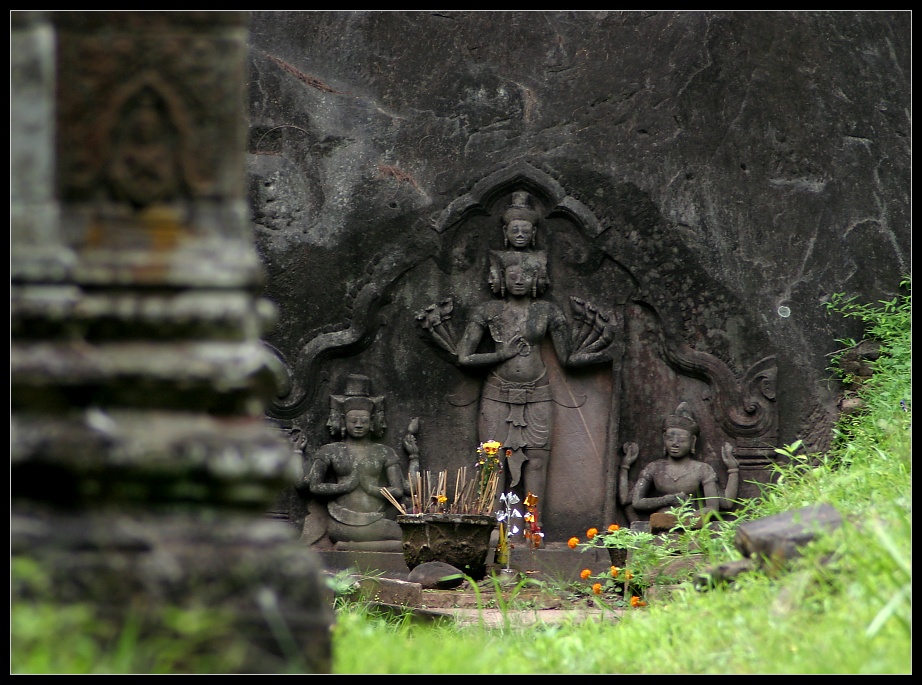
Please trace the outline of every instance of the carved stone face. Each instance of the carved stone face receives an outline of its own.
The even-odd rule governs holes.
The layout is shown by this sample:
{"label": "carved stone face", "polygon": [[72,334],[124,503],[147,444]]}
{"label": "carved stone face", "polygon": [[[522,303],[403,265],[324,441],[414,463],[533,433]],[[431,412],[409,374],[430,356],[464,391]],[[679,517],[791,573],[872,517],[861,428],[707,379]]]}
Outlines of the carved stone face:
{"label": "carved stone face", "polygon": [[347,434],[351,437],[359,439],[365,437],[369,432],[371,424],[371,416],[368,410],[354,409],[347,412],[345,418],[345,426]]}
{"label": "carved stone face", "polygon": [[514,265],[506,268],[505,274],[506,292],[515,296],[523,296],[531,294],[535,278],[534,274],[518,265]]}
{"label": "carved stone face", "polygon": [[696,441],[696,437],[689,431],[682,428],[669,428],[664,431],[664,444],[666,455],[674,459],[679,459],[691,453]]}
{"label": "carved stone face", "polygon": [[533,239],[535,230],[533,224],[527,220],[519,219],[514,219],[507,224],[506,229],[506,237],[510,246],[516,249],[523,249],[528,247],[531,243]]}

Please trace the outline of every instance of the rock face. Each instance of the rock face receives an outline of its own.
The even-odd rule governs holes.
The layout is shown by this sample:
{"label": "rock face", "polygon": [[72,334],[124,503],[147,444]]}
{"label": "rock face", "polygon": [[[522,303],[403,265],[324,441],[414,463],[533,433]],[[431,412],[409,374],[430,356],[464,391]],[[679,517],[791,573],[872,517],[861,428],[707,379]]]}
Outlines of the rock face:
{"label": "rock face", "polygon": [[[827,447],[839,392],[826,368],[837,339],[862,337],[854,323],[831,316],[825,306],[833,292],[847,292],[869,302],[892,297],[910,266],[910,14],[906,12],[324,12],[253,12],[250,25],[248,173],[252,226],[266,274],[265,294],[278,308],[278,321],[265,336],[286,371],[287,382],[268,414],[303,434],[307,453],[325,442],[326,399],[350,373],[364,373],[388,400],[388,441],[399,453],[405,425],[419,416],[420,468],[434,472],[470,466],[479,441],[479,406],[488,369],[465,368],[433,335],[434,326],[457,342],[480,305],[500,298],[489,287],[491,254],[504,251],[502,216],[516,192],[528,191],[539,215],[534,250],[545,253],[549,286],[539,299],[560,307],[574,336],[589,313],[604,315],[616,331],[609,361],[577,370],[562,366],[542,347],[554,403],[544,500],[538,506],[547,540],[564,540],[591,527],[638,517],[615,496],[622,444],[636,441],[642,455],[629,474],[632,484],[645,464],[661,456],[661,420],[684,400],[701,422],[698,457],[715,467],[722,489],[728,481],[720,446],[731,442],[740,468],[740,496],[752,496],[770,476],[775,447],[801,438],[811,450]],[[300,527],[309,503],[292,496],[286,514]]]}
{"label": "rock face", "polygon": [[[244,119],[240,110],[246,54],[245,13],[15,12],[11,13],[11,556],[43,573],[45,584],[16,576],[11,586],[11,601],[84,602],[109,619],[157,617],[163,610],[205,608],[222,616],[222,627],[247,645],[238,665],[245,672],[273,672],[297,660],[307,671],[330,671],[332,608],[316,555],[299,543],[290,527],[265,516],[277,493],[300,478],[300,463],[289,442],[264,415],[265,402],[276,392],[275,362],[259,339],[271,319],[272,307],[255,296],[262,272],[248,228],[244,183]],[[276,641],[269,620],[287,623],[293,643]]]}

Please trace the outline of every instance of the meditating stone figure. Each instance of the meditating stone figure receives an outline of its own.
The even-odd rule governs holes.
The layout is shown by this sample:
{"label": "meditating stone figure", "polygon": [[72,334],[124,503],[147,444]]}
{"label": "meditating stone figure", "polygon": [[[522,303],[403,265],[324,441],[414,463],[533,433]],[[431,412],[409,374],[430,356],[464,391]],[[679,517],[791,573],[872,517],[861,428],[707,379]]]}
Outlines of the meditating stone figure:
{"label": "meditating stone figure", "polygon": [[383,405],[384,397],[370,395],[370,379],[362,375],[350,375],[347,379],[345,394],[331,396],[331,412],[327,425],[332,434],[342,440],[322,446],[314,455],[309,469],[299,489],[312,497],[302,536],[304,542],[321,546],[333,545],[337,549],[402,551],[401,530],[393,517],[397,511],[380,490],[385,487],[398,502],[404,495],[404,477],[400,457],[393,449],[374,440],[383,434],[385,427]]}

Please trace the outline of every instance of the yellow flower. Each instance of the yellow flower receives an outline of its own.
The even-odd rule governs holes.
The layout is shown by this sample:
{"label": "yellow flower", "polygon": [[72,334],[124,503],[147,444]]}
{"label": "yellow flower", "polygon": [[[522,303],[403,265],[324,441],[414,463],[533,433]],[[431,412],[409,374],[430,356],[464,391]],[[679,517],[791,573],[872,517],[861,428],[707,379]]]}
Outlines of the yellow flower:
{"label": "yellow flower", "polygon": [[571,549],[575,549],[576,547],[579,543],[579,539],[576,537],[571,537],[568,541],[568,547]]}
{"label": "yellow flower", "polygon": [[443,495],[439,495],[437,499],[439,504],[443,504],[443,503],[447,502],[447,496]]}
{"label": "yellow flower", "polygon": [[482,443],[482,448],[485,453],[491,456],[495,455],[502,445],[500,442],[493,440]]}
{"label": "yellow flower", "polygon": [[592,590],[594,594],[598,595],[602,593],[602,587],[601,583],[596,583],[592,586]]}
{"label": "yellow flower", "polygon": [[618,524],[612,524],[608,526],[608,531],[610,532],[614,532],[619,530],[620,528]]}
{"label": "yellow flower", "polygon": [[581,571],[580,575],[583,580],[585,580],[589,578],[592,574],[591,570],[587,568]]}
{"label": "yellow flower", "polygon": [[598,530],[595,527],[591,528],[587,531],[587,535],[588,539],[592,539],[598,534]]}
{"label": "yellow flower", "polygon": [[626,570],[624,576],[626,581],[628,581],[632,579],[633,578],[633,574],[628,570]]}
{"label": "yellow flower", "polygon": [[617,577],[619,573],[620,569],[616,566],[612,565],[610,569],[610,573],[612,577]]}

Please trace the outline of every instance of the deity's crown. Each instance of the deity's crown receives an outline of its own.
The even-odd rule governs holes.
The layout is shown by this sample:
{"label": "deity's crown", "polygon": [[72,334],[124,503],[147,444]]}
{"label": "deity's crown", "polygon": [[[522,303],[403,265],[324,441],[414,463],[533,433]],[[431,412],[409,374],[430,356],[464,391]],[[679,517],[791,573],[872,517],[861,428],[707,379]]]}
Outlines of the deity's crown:
{"label": "deity's crown", "polygon": [[665,417],[663,424],[664,430],[671,428],[679,428],[687,430],[693,435],[697,436],[699,432],[699,425],[692,414],[688,404],[685,402],[681,402],[676,409],[674,413]]}
{"label": "deity's crown", "polygon": [[526,191],[514,191],[511,200],[509,207],[502,213],[502,224],[506,225],[513,220],[520,219],[528,221],[534,225],[537,225],[539,218],[539,214],[534,206],[532,196]]}
{"label": "deity's crown", "polygon": [[356,374],[351,374],[347,376],[344,394],[331,396],[334,406],[338,406],[343,413],[357,409],[363,409],[373,413],[383,402],[384,397],[371,397],[371,381],[367,376]]}

